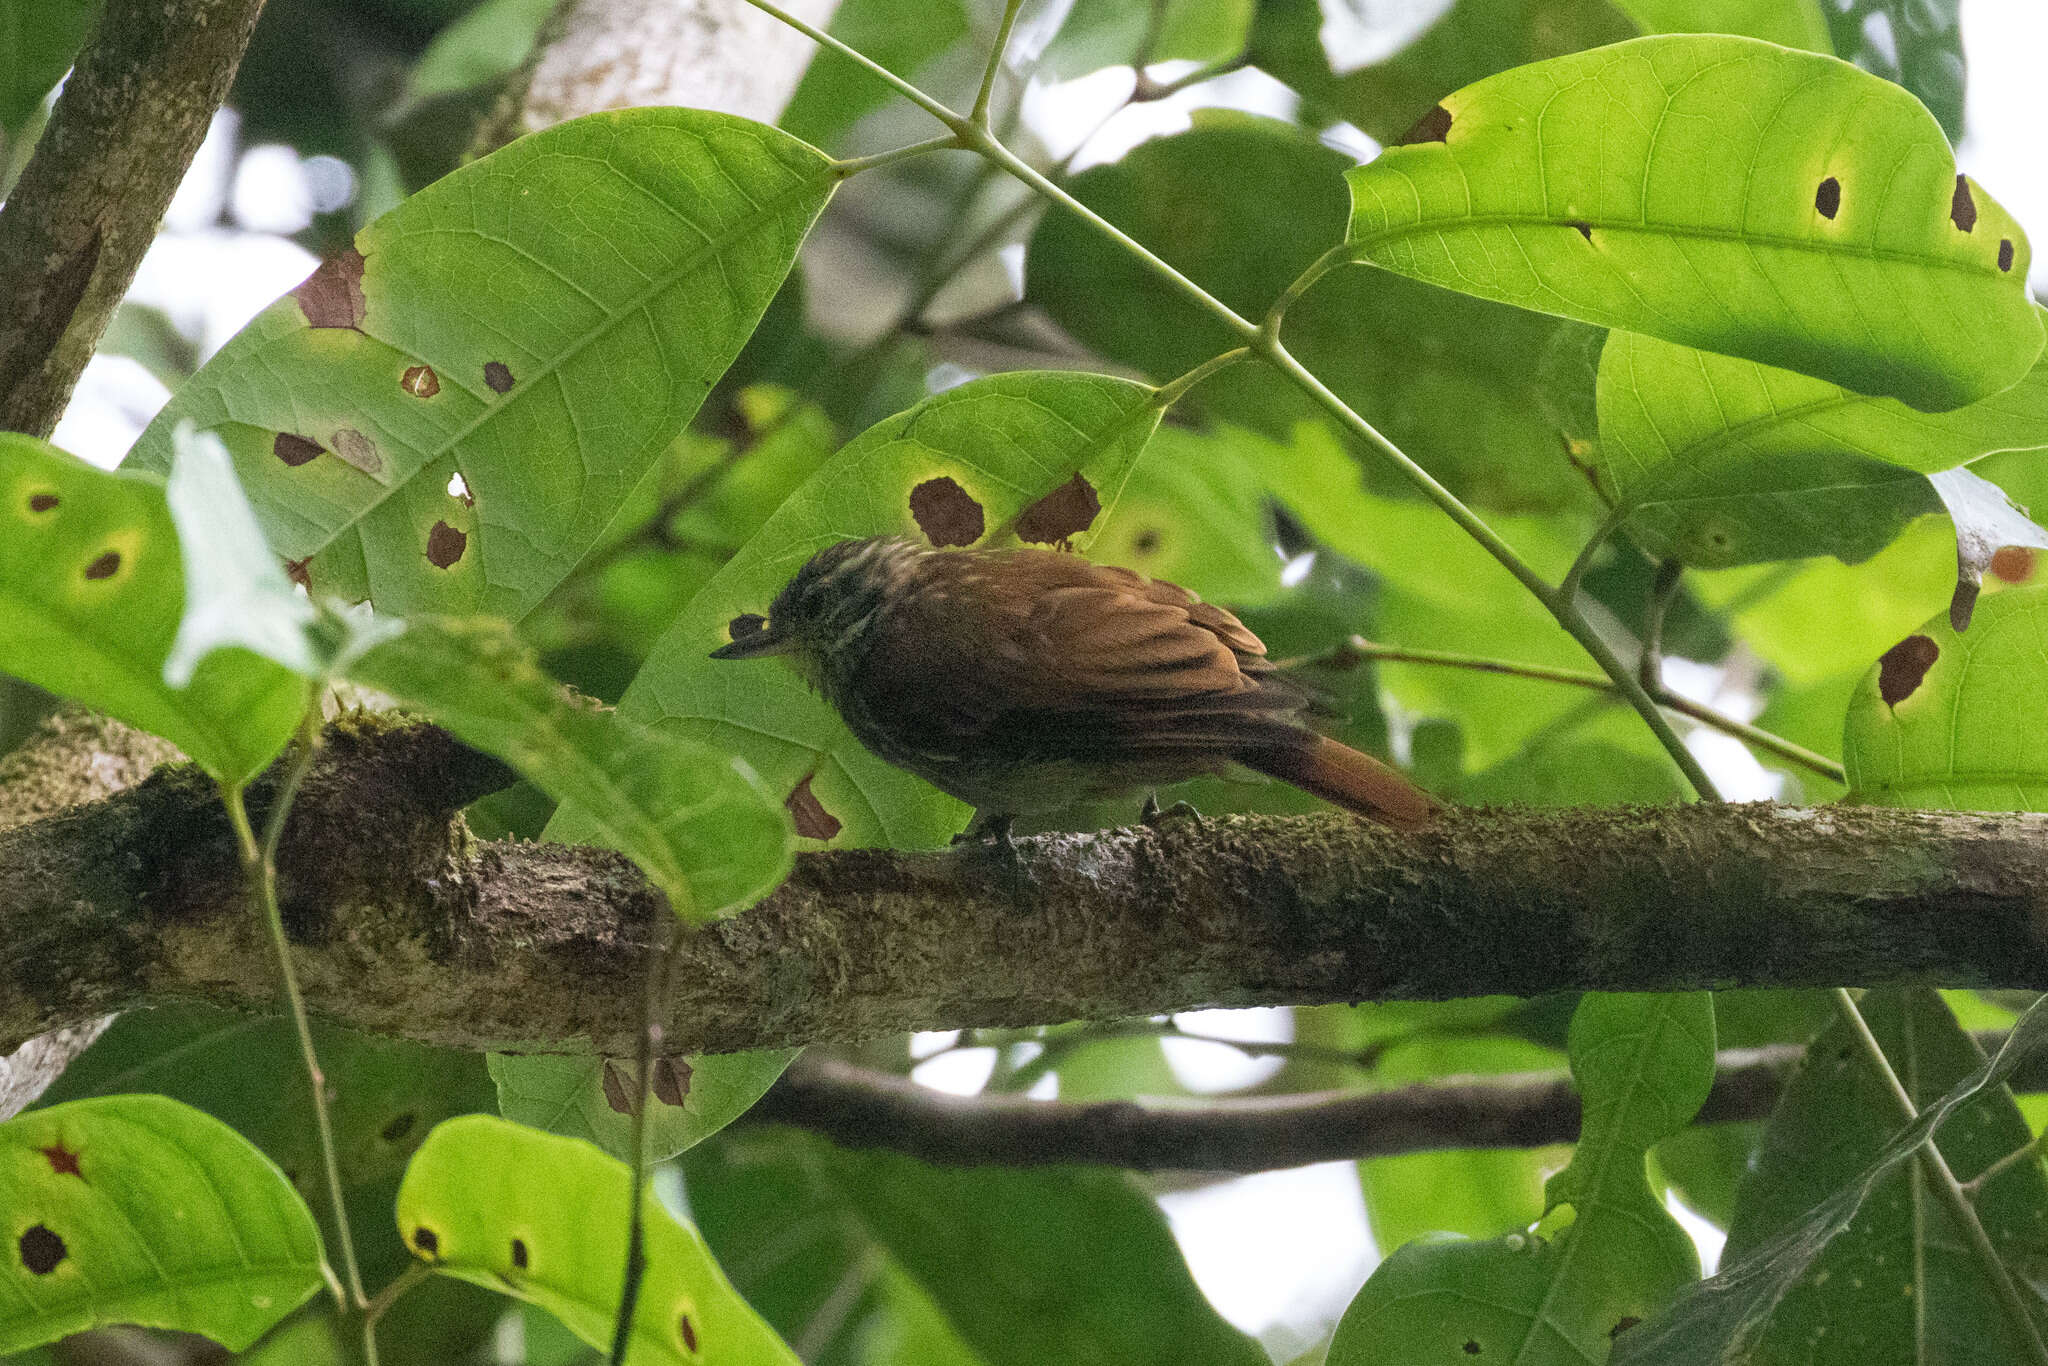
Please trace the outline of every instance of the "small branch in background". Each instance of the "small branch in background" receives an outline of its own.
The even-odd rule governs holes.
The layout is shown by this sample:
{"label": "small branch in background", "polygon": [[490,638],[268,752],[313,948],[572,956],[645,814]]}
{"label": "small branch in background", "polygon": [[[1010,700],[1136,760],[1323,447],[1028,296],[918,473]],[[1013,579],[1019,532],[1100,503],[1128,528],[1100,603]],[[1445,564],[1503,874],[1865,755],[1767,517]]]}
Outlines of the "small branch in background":
{"label": "small branch in background", "polygon": [[0,212],[0,428],[44,436],[54,427],[78,378],[156,234],[157,226],[231,84],[263,0],[109,0],[53,110],[35,151]]}

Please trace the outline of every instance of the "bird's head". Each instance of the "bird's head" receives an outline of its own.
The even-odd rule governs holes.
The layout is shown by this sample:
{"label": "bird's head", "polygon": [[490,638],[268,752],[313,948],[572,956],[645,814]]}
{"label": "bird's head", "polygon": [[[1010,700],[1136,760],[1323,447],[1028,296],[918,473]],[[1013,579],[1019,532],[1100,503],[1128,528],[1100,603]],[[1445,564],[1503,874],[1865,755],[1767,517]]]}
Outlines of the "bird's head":
{"label": "bird's head", "polygon": [[733,619],[731,643],[710,653],[713,659],[734,660],[788,653],[801,672],[814,681],[824,676],[830,664],[848,662],[863,653],[863,637],[892,592],[904,585],[918,559],[927,552],[898,537],[839,541],[814,553],[778,593],[765,619],[749,615]]}

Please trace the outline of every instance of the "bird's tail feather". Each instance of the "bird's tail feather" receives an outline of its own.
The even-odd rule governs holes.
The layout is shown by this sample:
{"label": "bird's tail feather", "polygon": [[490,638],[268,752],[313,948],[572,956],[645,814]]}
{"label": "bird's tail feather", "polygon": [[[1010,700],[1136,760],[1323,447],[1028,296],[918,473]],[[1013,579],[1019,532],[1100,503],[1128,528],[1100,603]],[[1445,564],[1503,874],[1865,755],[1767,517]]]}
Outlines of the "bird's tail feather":
{"label": "bird's tail feather", "polygon": [[1308,744],[1263,750],[1242,760],[1247,766],[1299,788],[1337,806],[1402,830],[1416,830],[1431,823],[1441,808],[1437,802],[1394,769],[1369,756],[1324,736],[1314,736]]}

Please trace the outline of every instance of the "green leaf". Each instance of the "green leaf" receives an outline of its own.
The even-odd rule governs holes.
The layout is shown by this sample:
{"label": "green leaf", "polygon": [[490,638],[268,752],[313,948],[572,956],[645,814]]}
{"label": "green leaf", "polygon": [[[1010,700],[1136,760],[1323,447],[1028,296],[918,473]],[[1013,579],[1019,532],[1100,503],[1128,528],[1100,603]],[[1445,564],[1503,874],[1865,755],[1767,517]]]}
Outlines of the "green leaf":
{"label": "green leaf", "polygon": [[1597,391],[1600,441],[1594,467],[1617,502],[1638,507],[1626,527],[1651,555],[1709,569],[1828,553],[1854,564],[1890,543],[1908,520],[1938,508],[1935,492],[1921,476],[1965,466],[1993,452],[2048,446],[2048,362],[2038,362],[2016,385],[1973,404],[1938,414],[1921,413],[1894,399],[1869,397],[1805,375],[1617,330],[1610,332],[1601,356]]}
{"label": "green leaf", "polygon": [[2048,586],[2008,589],[1982,601],[1968,635],[1958,635],[1945,616],[1932,619],[1890,649],[1864,677],[1850,703],[1845,727],[1844,756],[1853,800],[1884,806],[2003,811],[2048,811],[2048,730],[2038,722],[2038,702],[2048,684]]}
{"label": "green leaf", "polygon": [[[969,15],[962,0],[934,0],[908,7],[896,0],[846,0],[834,10],[829,28],[831,34],[900,77],[915,78],[928,63],[970,38]],[[815,52],[779,123],[792,134],[818,146],[832,146],[861,118],[895,99],[893,92],[870,72],[834,51],[821,47]]]}
{"label": "green leaf", "polygon": [[6,1210],[6,1260],[0,1272],[0,1351],[17,1350],[102,1324],[130,1323],[204,1334],[232,1350],[244,1349],[321,1286],[321,1250],[313,1217],[277,1169],[249,1143],[217,1120],[164,1097],[124,1094],[31,1111],[0,1126],[0,1209]]}
{"label": "green leaf", "polygon": [[527,58],[541,26],[555,7],[553,0],[485,0],[440,30],[413,66],[407,78],[406,97],[398,112],[385,116],[394,123],[412,103],[467,90],[512,73]]}
{"label": "green leaf", "polygon": [[0,0],[0,153],[0,174],[4,174],[6,160],[17,158],[10,142],[69,68],[100,8],[99,0]]}
{"label": "green leaf", "polygon": [[507,626],[491,620],[416,619],[396,638],[376,647],[349,668],[350,676],[425,712],[466,743],[501,757],[559,802],[576,802],[587,834],[582,839],[625,852],[665,895],[677,916],[696,925],[742,910],[774,888],[788,872],[791,857],[789,819],[744,762],[665,729],[648,729],[572,696],[541,671]]}
{"label": "green leaf", "polygon": [[1275,553],[1263,482],[1239,455],[1234,441],[1180,427],[1164,427],[1152,436],[1125,485],[1123,494],[1096,536],[1089,557],[1099,563],[1123,565],[1155,579],[1164,579],[1240,611],[1271,602],[1280,592],[1281,560]]}
{"label": "green leaf", "polygon": [[[1183,60],[1212,64],[1243,53],[1256,6],[1249,0],[1167,0],[1155,7],[1147,0],[1076,0],[1054,37],[1039,58],[1039,72],[1044,78],[1065,80],[1107,67]],[[1144,40],[1155,24],[1156,33],[1148,47]]]}
{"label": "green leaf", "polygon": [[1736,37],[1648,37],[1511,71],[1447,96],[1410,141],[1349,174],[1354,200],[1349,243],[1358,260],[1479,296],[1761,361],[1932,410],[1960,407],[2018,382],[2042,349],[2042,324],[2024,290],[2030,251],[2012,216],[1956,171],[1951,150],[1927,110],[1901,89],[1833,59]]}
{"label": "green leaf", "polygon": [[1688,1290],[1667,1312],[1617,1338],[1610,1366],[1670,1366],[1674,1363],[1748,1363],[1781,1304],[1797,1291],[1809,1271],[1862,1212],[1882,1185],[1951,1115],[2003,1081],[2026,1055],[2048,1040],[2048,1011],[2038,1004],[2024,1014],[1996,1056],[1920,1111],[1919,1119],[1895,1133],[1848,1182],[1837,1184],[1824,1201],[1789,1223],[1739,1261]]}
{"label": "green leaf", "polygon": [[1823,12],[1823,0],[1615,0],[1615,4],[1635,21],[1644,33],[1713,33],[1746,36],[1827,55],[1836,53],[1829,32],[1829,14]]}
{"label": "green leaf", "polygon": [[1959,142],[1964,131],[1966,63],[1959,16],[1959,0],[1834,0],[1827,13],[1836,52],[1862,68],[1906,87],[1932,111],[1951,142]]}
{"label": "green leaf", "polygon": [[[589,1057],[495,1054],[489,1060],[490,1075],[497,1085],[500,1114],[513,1122],[588,1141],[623,1160],[630,1155],[632,1140],[631,1100],[639,1094],[630,1062]],[[695,1055],[659,1061],[682,1094],[683,1105],[672,1104],[673,1089],[656,1084],[645,1130],[650,1161],[667,1160],[713,1134],[749,1109],[788,1067],[797,1049]]]}
{"label": "green leaf", "polygon": [[[1087,548],[1161,416],[1154,390],[1126,381],[1082,373],[1014,372],[963,384],[877,424],[842,449],[775,512],[760,531],[692,601],[654,650],[620,704],[620,715],[740,756],[778,793],[790,794],[802,834],[844,845],[879,844],[908,848],[938,844],[965,822],[965,807],[868,753],[825,701],[811,693],[793,670],[774,660],[723,663],[707,656],[728,641],[733,618],[763,613],[781,587],[814,551],[845,538],[892,534],[937,544],[985,547],[1015,544],[1021,517],[1039,507],[1025,528]],[[593,826],[581,807],[558,814],[547,837],[582,841]]]}
{"label": "green leaf", "polygon": [[[1929,1190],[1918,1162],[1894,1169],[1871,1191],[1855,1221],[1814,1260],[1797,1292],[1778,1304],[1748,1360],[1763,1365],[1847,1354],[1866,1361],[2019,1360],[2025,1358],[1972,1251],[1967,1237]],[[1846,1025],[1838,1022],[1816,1039],[1784,1091],[1740,1186],[1723,1261],[1737,1263],[1855,1176],[1898,1127],[1891,1093],[1863,1055]],[[1983,1064],[1983,1056],[1933,990],[1872,992],[1862,1003],[1866,1019],[1916,1106],[1925,1106]],[[2002,1257],[2017,1270],[2048,1261],[2048,1174],[2035,1162],[2017,1165],[1978,1192],[1972,1202]],[[2008,1094],[1994,1087],[1970,1102],[1940,1131],[1939,1147],[1957,1173],[1972,1176],[2026,1143],[2032,1136]]]}
{"label": "green leaf", "polygon": [[986,1366],[1031,1366],[1075,1362],[1144,1366],[1263,1366],[1267,1358],[1256,1344],[1223,1321],[1198,1290],[1157,1206],[1124,1174],[1098,1168],[940,1168],[887,1152],[849,1152],[793,1130],[747,1130],[694,1150],[686,1160],[686,1185],[712,1244],[785,1331],[797,1333],[833,1287],[819,1270],[844,1268],[853,1286],[888,1267],[900,1268],[943,1312],[960,1338]]}
{"label": "green leaf", "polygon": [[181,419],[221,431],[273,548],[306,567],[317,595],[370,599],[387,612],[484,612],[516,619],[536,605],[582,556],[747,339],[837,180],[826,158],[781,133],[726,114],[651,107],[591,115],[521,139],[430,186],[360,232],[354,245],[257,318],[188,382],[138,442],[130,461],[144,470],[168,468],[171,431]]}
{"label": "green leaf", "polygon": [[[475,1115],[446,1121],[429,1135],[407,1172],[396,1204],[401,1238],[439,1272],[546,1308],[587,1344],[609,1344],[624,1276],[629,1169],[588,1144],[532,1130],[494,1117]],[[740,1366],[774,1363],[796,1366],[797,1358],[735,1291],[693,1227],[670,1216],[651,1191],[643,1191],[647,1266],[632,1324],[631,1359],[642,1366],[709,1359]]]}
{"label": "green leaf", "polygon": [[1613,1340],[1698,1275],[1698,1261],[1691,1242],[1648,1185],[1643,1156],[1651,1145],[1686,1124],[1707,1095],[1714,1069],[1713,1015],[1707,992],[1660,996],[1588,994],[1571,1021],[1570,1044],[1573,1072],[1584,1098],[1583,1134],[1571,1164],[1550,1181],[1545,1197],[1553,1212],[1568,1204],[1575,1218],[1553,1238],[1517,1233],[1485,1243],[1450,1240],[1411,1242],[1386,1259],[1347,1309],[1330,1347],[1329,1366],[1428,1361],[1456,1362],[1472,1356],[1525,1363],[1599,1361]]}
{"label": "green leaf", "polygon": [[246,781],[278,752],[297,724],[306,690],[303,681],[283,668],[240,650],[217,651],[199,664],[188,685],[176,689],[165,683],[165,666],[186,604],[179,545],[162,483],[151,476],[100,471],[32,437],[0,432],[0,670],[109,713],[171,741],[218,778],[231,783]]}

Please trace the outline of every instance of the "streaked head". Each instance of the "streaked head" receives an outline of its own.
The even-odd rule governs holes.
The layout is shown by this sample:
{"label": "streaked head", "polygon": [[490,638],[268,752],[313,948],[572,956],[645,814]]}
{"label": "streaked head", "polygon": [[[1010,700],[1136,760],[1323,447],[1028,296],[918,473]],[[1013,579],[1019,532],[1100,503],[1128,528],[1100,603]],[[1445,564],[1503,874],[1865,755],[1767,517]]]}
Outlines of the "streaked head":
{"label": "streaked head", "polygon": [[[852,644],[883,602],[886,594],[924,551],[909,542],[895,537],[840,541],[816,552],[777,594],[764,621],[747,617],[735,618],[732,643],[710,653],[713,659],[747,659],[788,652],[810,657],[801,664],[826,659]],[[755,626],[747,632],[741,622]]]}

